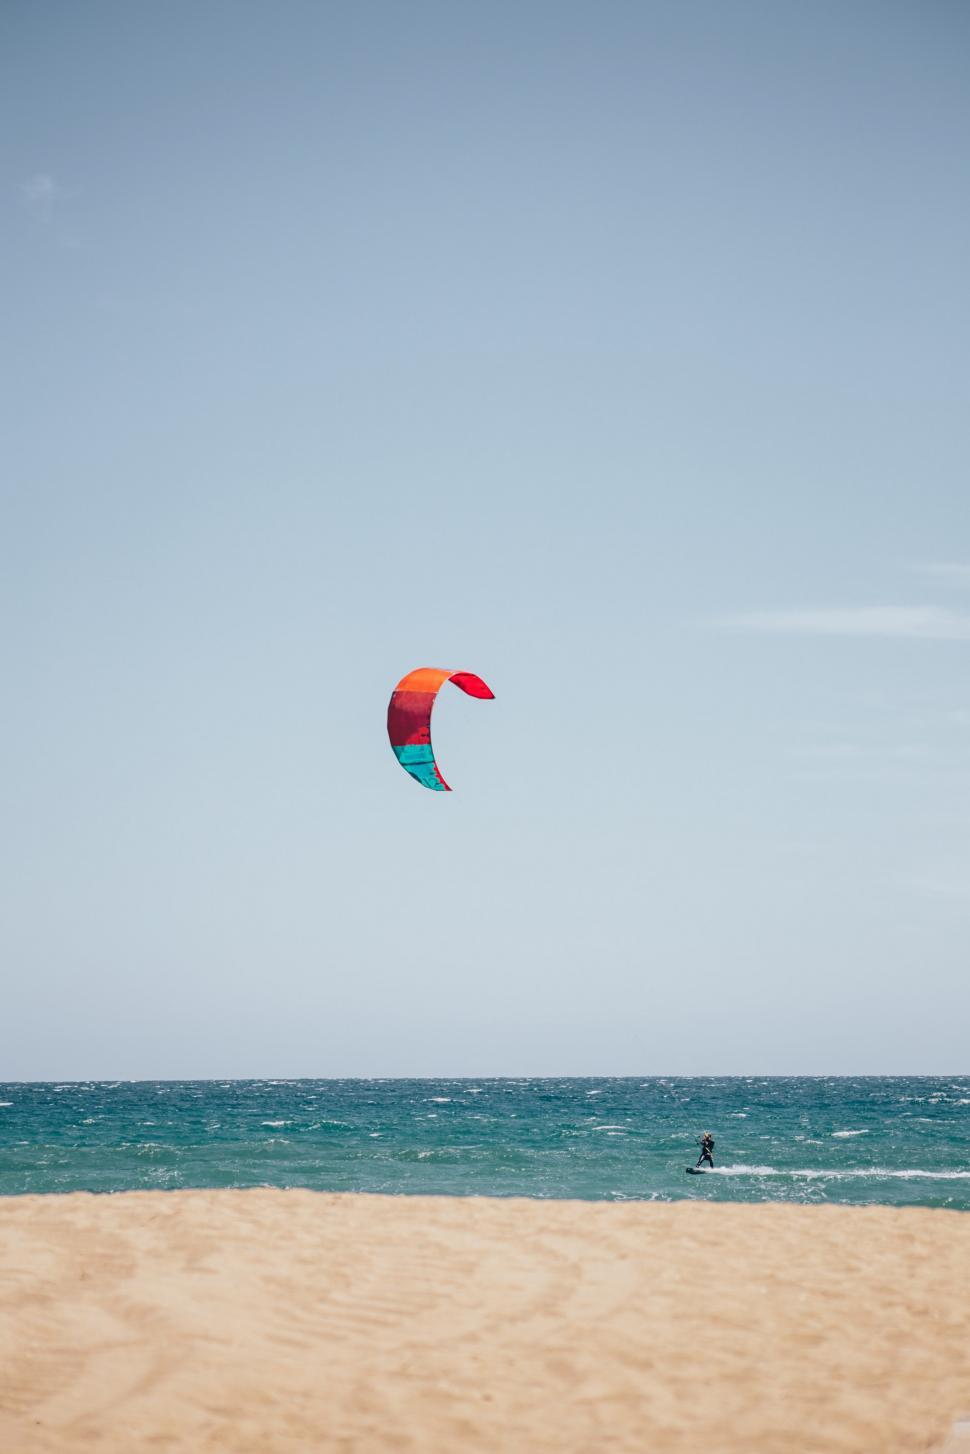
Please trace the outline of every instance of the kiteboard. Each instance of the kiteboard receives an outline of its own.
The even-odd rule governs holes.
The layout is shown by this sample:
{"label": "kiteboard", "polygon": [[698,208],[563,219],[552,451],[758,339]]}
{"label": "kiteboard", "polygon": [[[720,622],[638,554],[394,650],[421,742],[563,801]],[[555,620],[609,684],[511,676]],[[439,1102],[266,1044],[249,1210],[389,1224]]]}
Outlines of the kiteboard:
{"label": "kiteboard", "polygon": [[688,1174],[697,1175],[707,1173],[708,1168],[703,1167],[689,1166],[685,1168],[687,1173]]}

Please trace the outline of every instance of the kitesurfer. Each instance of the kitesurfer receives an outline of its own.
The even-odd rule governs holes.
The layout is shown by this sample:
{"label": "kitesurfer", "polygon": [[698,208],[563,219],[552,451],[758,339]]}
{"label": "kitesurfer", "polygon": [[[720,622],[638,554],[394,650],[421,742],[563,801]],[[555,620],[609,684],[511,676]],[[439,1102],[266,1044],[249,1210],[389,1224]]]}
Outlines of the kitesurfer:
{"label": "kitesurfer", "polygon": [[700,1141],[701,1153],[695,1166],[699,1167],[706,1162],[713,1169],[714,1165],[713,1156],[713,1152],[715,1143],[711,1132],[704,1132]]}

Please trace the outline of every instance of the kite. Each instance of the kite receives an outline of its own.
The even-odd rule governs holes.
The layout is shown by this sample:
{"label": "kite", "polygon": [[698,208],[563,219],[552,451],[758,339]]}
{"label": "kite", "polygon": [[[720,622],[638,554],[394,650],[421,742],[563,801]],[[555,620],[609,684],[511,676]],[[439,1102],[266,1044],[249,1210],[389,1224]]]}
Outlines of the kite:
{"label": "kite", "polygon": [[436,791],[452,791],[441,775],[434,758],[430,732],[431,714],[438,691],[448,680],[470,696],[481,699],[494,699],[494,694],[482,679],[470,673],[420,667],[404,676],[393,691],[388,708],[387,726],[391,746],[401,766],[423,786]]}

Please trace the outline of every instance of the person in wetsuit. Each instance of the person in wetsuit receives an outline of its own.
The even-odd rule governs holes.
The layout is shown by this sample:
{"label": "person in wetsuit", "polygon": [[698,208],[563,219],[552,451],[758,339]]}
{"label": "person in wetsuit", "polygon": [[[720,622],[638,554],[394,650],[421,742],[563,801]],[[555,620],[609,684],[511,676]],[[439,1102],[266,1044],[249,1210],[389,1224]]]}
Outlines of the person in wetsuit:
{"label": "person in wetsuit", "polygon": [[700,1140],[701,1153],[695,1166],[699,1167],[706,1162],[713,1170],[714,1164],[713,1159],[714,1139],[710,1132],[705,1132]]}

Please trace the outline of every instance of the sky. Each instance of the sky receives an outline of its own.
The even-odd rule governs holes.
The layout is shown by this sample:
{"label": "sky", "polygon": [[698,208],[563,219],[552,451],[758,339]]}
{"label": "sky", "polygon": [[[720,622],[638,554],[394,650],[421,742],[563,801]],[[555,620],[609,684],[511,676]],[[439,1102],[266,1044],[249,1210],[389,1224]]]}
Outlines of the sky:
{"label": "sky", "polygon": [[[120,3],[8,0],[0,11],[0,751],[0,1079],[292,1076],[965,1073],[970,951],[970,86],[970,10],[957,3],[525,3]],[[434,746],[452,794],[426,792],[399,769],[386,740],[385,707],[396,680],[421,664],[479,673],[496,693],[487,703],[445,687],[434,713]]]}

